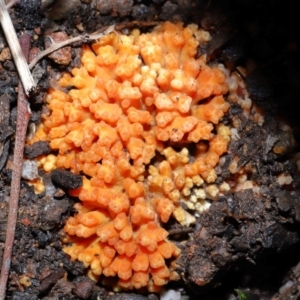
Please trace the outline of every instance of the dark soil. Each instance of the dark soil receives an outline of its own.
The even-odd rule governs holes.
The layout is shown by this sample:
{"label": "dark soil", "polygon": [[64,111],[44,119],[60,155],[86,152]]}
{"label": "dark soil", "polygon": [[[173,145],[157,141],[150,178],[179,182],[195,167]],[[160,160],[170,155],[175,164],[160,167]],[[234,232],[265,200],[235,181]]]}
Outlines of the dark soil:
{"label": "dark soil", "polygon": [[[76,36],[85,32],[91,33],[105,26],[122,23],[124,33],[134,25],[146,31],[151,27],[148,22],[170,20],[196,23],[212,33],[213,38],[209,45],[199,49],[199,54],[206,52],[211,63],[220,61],[233,71],[239,65],[246,66],[250,74],[245,79],[252,98],[265,112],[265,122],[262,127],[244,117],[242,110],[238,105],[231,105],[230,112],[224,122],[239,121],[241,125],[239,129],[240,140],[231,143],[224,165],[218,169],[218,182],[231,178],[227,167],[236,156],[239,160],[238,166],[252,165],[248,178],[262,187],[259,195],[247,190],[224,196],[215,201],[207,212],[200,216],[194,228],[184,228],[176,224],[168,224],[170,236],[182,248],[183,253],[177,263],[182,278],[180,282],[170,283],[167,288],[181,289],[182,299],[218,299],[222,300],[247,299],[297,299],[300,295],[300,180],[296,165],[291,159],[291,154],[298,151],[299,131],[299,120],[296,106],[300,91],[299,42],[296,1],[270,0],[172,0],[139,0],[81,0],[59,1],[23,0],[9,10],[17,33],[28,32],[32,37],[32,54],[45,47],[46,35],[64,31],[69,36]],[[66,219],[74,212],[72,208],[76,200],[69,197],[65,190],[81,185],[81,178],[64,171],[56,171],[51,174],[43,174],[47,189],[43,194],[36,195],[26,181],[22,181],[19,205],[19,214],[12,262],[7,291],[7,299],[93,299],[128,300],[159,299],[158,295],[132,292],[116,294],[85,276],[85,271],[81,263],[71,261],[61,250],[62,228]],[[6,53],[7,44],[0,30],[0,258],[2,258],[10,189],[12,158],[14,139],[18,77],[13,61]],[[45,57],[34,69],[33,73],[38,82],[38,92],[31,97],[32,125],[39,122],[47,89],[56,73],[69,70],[80,63],[80,43],[71,46],[69,53],[73,60],[68,66]],[[43,153],[49,153],[49,146],[43,142],[25,149],[25,156],[31,159]],[[284,188],[276,182],[277,175],[283,171],[293,176],[293,182]],[[282,118],[291,125],[296,144],[292,143],[293,138],[279,129],[278,124]],[[282,151],[276,154],[271,150],[277,145]]]}

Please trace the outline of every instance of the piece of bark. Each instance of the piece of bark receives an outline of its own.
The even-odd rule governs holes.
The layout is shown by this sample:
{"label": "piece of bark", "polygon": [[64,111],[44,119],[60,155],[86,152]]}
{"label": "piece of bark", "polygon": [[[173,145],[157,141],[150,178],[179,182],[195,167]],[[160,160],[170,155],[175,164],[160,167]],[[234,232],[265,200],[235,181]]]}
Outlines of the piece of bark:
{"label": "piece of bark", "polygon": [[60,169],[55,169],[51,174],[52,181],[60,187],[67,189],[75,189],[81,187],[83,183],[82,178],[82,176],[74,174],[69,171]]}

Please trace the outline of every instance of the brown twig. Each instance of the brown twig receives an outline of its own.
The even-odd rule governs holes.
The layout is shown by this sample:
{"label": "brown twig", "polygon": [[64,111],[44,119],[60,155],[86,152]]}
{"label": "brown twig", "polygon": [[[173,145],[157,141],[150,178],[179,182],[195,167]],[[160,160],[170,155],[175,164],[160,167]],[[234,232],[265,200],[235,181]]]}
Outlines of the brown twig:
{"label": "brown twig", "polygon": [[29,69],[31,69],[36,65],[39,60],[53,52],[70,44],[78,42],[86,42],[99,39],[100,38],[110,33],[115,31],[113,24],[112,26],[109,26],[106,30],[99,33],[96,33],[88,35],[89,34],[80,35],[76,37],[69,39],[59,43],[54,43],[48,48],[40,53],[33,59],[29,65]]}
{"label": "brown twig", "polygon": [[[10,267],[16,226],[18,210],[18,203],[20,191],[21,170],[22,168],[23,154],[27,128],[30,116],[29,104],[21,82],[19,82],[18,91],[17,118],[17,123],[14,152],[12,173],[11,190],[9,202],[9,210],[7,223],[6,238],[4,248],[3,260],[2,263],[0,281],[0,300],[5,300],[6,288]],[[27,34],[24,34],[20,39],[21,48],[28,59],[31,37]]]}
{"label": "brown twig", "polygon": [[30,92],[35,89],[35,83],[21,48],[18,39],[12,22],[6,6],[4,0],[0,0],[0,19],[3,31],[5,35],[12,55],[21,81],[23,85],[26,95],[29,95]]}

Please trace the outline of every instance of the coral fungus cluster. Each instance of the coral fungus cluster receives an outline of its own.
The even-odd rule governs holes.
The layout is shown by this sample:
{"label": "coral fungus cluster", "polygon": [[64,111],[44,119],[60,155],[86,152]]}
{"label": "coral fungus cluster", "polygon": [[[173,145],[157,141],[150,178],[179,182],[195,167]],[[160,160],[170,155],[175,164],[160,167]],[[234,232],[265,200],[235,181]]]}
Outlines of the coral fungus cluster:
{"label": "coral fungus cluster", "polygon": [[62,90],[50,89],[47,100],[51,113],[45,117],[32,142],[39,140],[49,141],[52,149],[58,152],[57,156],[42,158],[48,171],[54,168],[68,169],[77,174],[83,174],[83,186],[69,193],[82,201],[75,206],[78,212],[74,217],[69,218],[64,228],[73,244],[63,250],[73,258],[83,262],[89,269],[90,275],[95,278],[102,275],[119,277],[118,285],[126,289],[146,287],[152,292],[178,276],[172,268],[172,259],[180,256],[180,249],[167,239],[168,233],[162,226],[172,216],[183,225],[187,224],[187,214],[179,202],[193,200],[195,204],[203,199],[202,186],[216,181],[215,169],[221,155],[226,152],[230,137],[230,129],[219,122],[230,106],[223,98],[228,89],[223,71],[217,66],[207,66],[204,56],[196,58],[197,50],[200,45],[209,41],[210,35],[195,25],[186,26],[167,22],[155,28],[151,33],[142,34],[136,29],[129,36],[110,33],[90,47],[84,46],[81,67],[73,69],[71,74],[64,74],[59,81]]}

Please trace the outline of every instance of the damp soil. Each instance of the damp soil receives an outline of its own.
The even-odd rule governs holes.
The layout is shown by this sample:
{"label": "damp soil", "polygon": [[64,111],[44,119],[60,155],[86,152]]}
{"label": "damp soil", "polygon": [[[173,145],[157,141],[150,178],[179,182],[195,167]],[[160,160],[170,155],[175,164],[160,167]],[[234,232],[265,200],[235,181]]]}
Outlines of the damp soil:
{"label": "damp soil", "polygon": [[[179,290],[183,299],[218,299],[222,300],[253,299],[298,299],[300,295],[300,178],[291,154],[299,151],[299,120],[296,106],[300,90],[299,46],[296,1],[270,0],[222,0],[171,0],[114,0],[110,1],[94,0],[51,1],[43,0],[22,0],[9,11],[18,35],[25,32],[31,35],[32,57],[49,42],[49,36],[60,39],[85,33],[90,33],[113,24],[121,26],[125,34],[134,26],[146,31],[152,28],[153,22],[174,21],[193,22],[210,31],[213,37],[210,43],[198,51],[199,55],[207,53],[210,64],[220,62],[233,71],[240,65],[247,67],[248,75],[245,80],[253,101],[264,110],[265,121],[262,127],[245,117],[241,108],[236,104],[232,104],[224,122],[229,124],[239,122],[239,139],[231,142],[228,152],[218,168],[218,182],[235,179],[228,170],[229,163],[238,158],[238,169],[251,165],[250,179],[261,187],[259,195],[249,189],[223,196],[213,202],[209,210],[199,217],[194,227],[186,228],[171,222],[167,225],[169,236],[183,251],[177,262],[177,270],[181,277],[179,282],[171,283],[165,288]],[[51,174],[41,174],[47,187],[44,193],[36,195],[31,187],[22,178],[19,202],[19,213],[10,274],[7,289],[7,299],[101,299],[128,300],[159,299],[160,295],[149,294],[145,291],[115,294],[101,282],[95,283],[85,276],[85,269],[81,263],[72,261],[61,251],[63,234],[62,228],[67,218],[75,212],[72,207],[77,200],[68,196],[66,190],[80,186],[81,178],[66,171],[56,171]],[[2,31],[0,33],[0,258],[2,258],[8,210],[15,129],[18,76]],[[55,76],[80,64],[81,43],[76,43],[55,57],[45,57],[32,71],[38,83],[38,91],[30,98],[32,112],[28,134],[40,119],[48,87],[55,84]],[[30,159],[49,151],[48,143],[38,143],[25,149],[24,156]],[[279,173],[291,174],[293,182],[283,188],[277,183]],[[284,132],[278,127],[282,119],[292,127],[292,134]]]}

